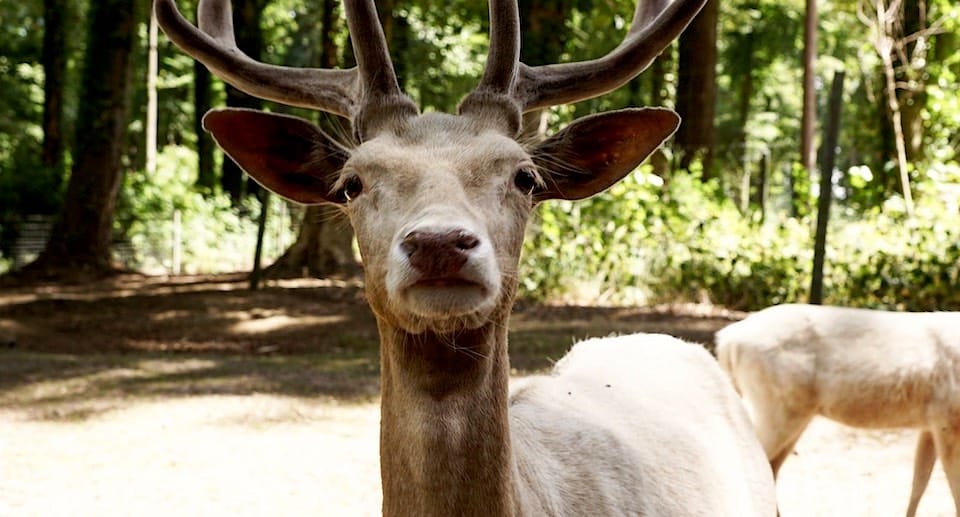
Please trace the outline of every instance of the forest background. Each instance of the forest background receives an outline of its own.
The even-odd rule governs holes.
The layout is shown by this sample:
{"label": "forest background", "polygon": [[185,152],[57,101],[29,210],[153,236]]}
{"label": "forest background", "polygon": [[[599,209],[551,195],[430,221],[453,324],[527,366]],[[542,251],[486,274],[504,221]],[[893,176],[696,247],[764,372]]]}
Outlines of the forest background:
{"label": "forest background", "polygon": [[[711,1],[685,33],[638,78],[606,97],[537,114],[530,127],[550,133],[585,113],[636,105],[671,106],[685,118],[681,129],[664,149],[613,189],[582,204],[552,202],[542,206],[529,230],[520,277],[522,295],[528,299],[596,304],[645,304],[702,300],[743,310],[807,299],[813,276],[814,239],[825,159],[820,135],[827,119],[827,94],[837,72],[844,71],[838,142],[824,184],[832,198],[823,281],[825,303],[920,310],[960,309],[960,6],[949,0]],[[200,128],[200,117],[208,108],[225,105],[261,108],[317,119],[318,115],[256,100],[221,84],[154,30],[146,1],[25,0],[0,2],[0,268],[19,279],[49,280],[97,277],[126,268],[153,274],[211,273],[252,269],[258,247],[266,278],[350,276],[359,268],[347,227],[334,209],[304,208],[273,199],[226,160]],[[485,1],[388,0],[377,2],[403,88],[426,110],[450,110],[477,82],[487,48]],[[239,46],[256,59],[291,66],[350,67],[352,58],[339,1],[235,0],[234,20]],[[621,40],[633,8],[633,0],[521,0],[523,32],[522,58],[528,64],[589,59],[604,54]],[[349,140],[349,124],[325,115],[320,123]],[[183,12],[195,13],[194,1],[180,1]]]}

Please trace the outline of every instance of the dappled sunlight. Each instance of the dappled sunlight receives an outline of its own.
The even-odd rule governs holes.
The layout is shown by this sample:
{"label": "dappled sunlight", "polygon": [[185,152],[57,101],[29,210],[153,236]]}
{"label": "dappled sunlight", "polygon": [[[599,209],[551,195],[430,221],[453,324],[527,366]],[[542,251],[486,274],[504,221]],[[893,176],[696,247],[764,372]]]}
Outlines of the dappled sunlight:
{"label": "dappled sunlight", "polygon": [[[30,285],[22,287],[6,286],[0,294],[0,306],[20,304],[47,299],[91,301],[108,298],[125,298],[137,296],[152,295],[160,296],[185,293],[239,291],[245,295],[249,294],[249,281],[246,273],[213,275],[183,275],[177,276],[161,275],[153,276],[137,274],[121,275],[92,284],[87,283],[75,285]],[[316,289],[320,288],[355,289],[362,287],[362,281],[357,280],[303,278],[293,279],[268,280],[264,282],[265,288],[277,287],[285,289]]]}
{"label": "dappled sunlight", "polygon": [[229,329],[230,332],[240,334],[265,334],[280,330],[301,328],[309,326],[315,326],[330,325],[345,322],[345,317],[341,315],[315,316],[300,316],[294,317],[287,315],[275,315],[269,317],[239,321],[231,325]]}
{"label": "dappled sunlight", "polygon": [[174,320],[174,319],[186,317],[190,315],[190,311],[186,310],[168,310],[164,311],[160,311],[153,313],[149,316],[151,320],[159,322]]}
{"label": "dappled sunlight", "polygon": [[217,395],[221,396],[267,394],[306,398],[317,401],[337,399],[347,404],[369,401],[378,395],[378,364],[375,356],[343,350],[326,356],[306,355],[292,357],[177,355],[173,357],[155,354],[107,354],[91,356],[5,352],[0,362],[0,412],[19,421],[41,421],[66,423],[101,419],[112,413],[150,401],[165,399]]}
{"label": "dappled sunlight", "polygon": [[[358,282],[305,280],[277,281],[283,287],[266,287],[257,291],[249,291],[244,280],[228,275],[193,278],[189,281],[138,278],[136,282],[107,282],[88,286],[86,298],[68,285],[58,289],[46,288],[43,296],[24,300],[16,293],[0,292],[0,346],[14,346],[18,349],[69,353],[129,351],[260,353],[289,352],[319,352],[337,347],[357,349],[377,346],[376,326],[371,311],[364,303]],[[127,288],[135,289],[135,294],[128,296]]]}

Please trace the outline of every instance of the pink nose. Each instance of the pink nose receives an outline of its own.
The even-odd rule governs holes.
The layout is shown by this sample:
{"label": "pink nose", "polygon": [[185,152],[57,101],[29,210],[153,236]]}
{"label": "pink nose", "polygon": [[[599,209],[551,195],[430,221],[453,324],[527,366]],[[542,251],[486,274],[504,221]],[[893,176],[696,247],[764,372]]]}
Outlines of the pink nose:
{"label": "pink nose", "polygon": [[408,233],[400,244],[401,248],[407,256],[410,264],[426,278],[444,279],[457,276],[469,257],[470,251],[480,245],[480,239],[472,233],[465,230],[453,230],[444,232],[414,231]]}

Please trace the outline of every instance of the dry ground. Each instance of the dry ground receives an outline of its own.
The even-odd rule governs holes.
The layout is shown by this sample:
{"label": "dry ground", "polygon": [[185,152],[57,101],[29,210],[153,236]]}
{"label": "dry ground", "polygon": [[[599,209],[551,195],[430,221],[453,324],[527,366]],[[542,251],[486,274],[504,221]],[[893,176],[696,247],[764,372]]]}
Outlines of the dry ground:
{"label": "dry ground", "polygon": [[[0,290],[0,440],[0,516],[123,515],[379,515],[377,443],[377,348],[375,327],[356,282],[287,282],[253,293],[244,290],[241,277],[167,279],[126,277],[94,285]],[[783,516],[901,516],[909,492],[914,432],[857,431],[818,419],[811,427],[782,471],[780,498]],[[713,331],[741,315],[711,310],[667,310],[521,306],[512,321],[511,357],[518,375],[547,368],[578,337],[630,331],[666,332],[709,344]],[[923,516],[954,516],[947,485],[938,466],[919,512]]]}

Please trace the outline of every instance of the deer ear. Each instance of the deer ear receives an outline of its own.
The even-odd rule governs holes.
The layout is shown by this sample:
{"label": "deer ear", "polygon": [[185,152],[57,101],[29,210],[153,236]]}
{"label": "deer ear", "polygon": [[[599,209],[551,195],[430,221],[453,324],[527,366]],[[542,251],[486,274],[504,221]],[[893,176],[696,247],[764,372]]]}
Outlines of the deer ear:
{"label": "deer ear", "polygon": [[228,109],[209,111],[203,118],[203,127],[212,134],[217,143],[243,170],[266,188],[290,200],[304,204],[317,204],[323,202],[344,202],[331,189],[348,155],[318,127],[309,121],[291,116],[246,109]]}
{"label": "deer ear", "polygon": [[666,139],[672,135],[679,125],[680,117],[671,110],[658,108],[628,109],[592,115],[576,120],[560,132],[539,145],[533,152],[533,159],[545,177],[546,188],[536,195],[536,200],[557,199],[578,200],[594,195],[610,187],[633,170]]}

